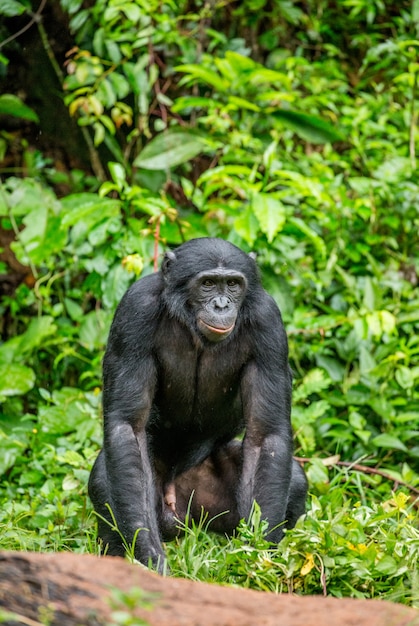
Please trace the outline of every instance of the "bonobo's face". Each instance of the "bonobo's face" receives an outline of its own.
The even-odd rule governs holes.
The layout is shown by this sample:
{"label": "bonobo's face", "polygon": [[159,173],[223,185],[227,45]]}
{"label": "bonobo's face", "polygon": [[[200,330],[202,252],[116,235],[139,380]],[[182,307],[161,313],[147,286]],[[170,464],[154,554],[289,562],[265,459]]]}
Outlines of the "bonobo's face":
{"label": "bonobo's face", "polygon": [[227,338],[234,329],[240,306],[244,298],[247,284],[245,276],[239,272],[220,267],[209,271],[204,271],[196,275],[189,284],[190,302],[195,310],[198,328],[207,340],[213,342],[220,342]]}

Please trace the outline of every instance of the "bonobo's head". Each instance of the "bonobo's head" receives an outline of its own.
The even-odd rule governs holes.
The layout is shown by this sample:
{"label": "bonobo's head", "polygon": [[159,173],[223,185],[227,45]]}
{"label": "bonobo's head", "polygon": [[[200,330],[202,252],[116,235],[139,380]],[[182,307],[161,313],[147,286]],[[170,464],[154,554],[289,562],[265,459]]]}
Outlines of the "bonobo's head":
{"label": "bonobo's head", "polygon": [[174,251],[166,253],[162,266],[162,271],[165,281],[163,297],[172,315],[198,331],[210,342],[220,342],[227,338],[233,331],[244,303],[259,283],[257,269],[254,259],[232,244],[220,239],[203,238],[191,240]]}

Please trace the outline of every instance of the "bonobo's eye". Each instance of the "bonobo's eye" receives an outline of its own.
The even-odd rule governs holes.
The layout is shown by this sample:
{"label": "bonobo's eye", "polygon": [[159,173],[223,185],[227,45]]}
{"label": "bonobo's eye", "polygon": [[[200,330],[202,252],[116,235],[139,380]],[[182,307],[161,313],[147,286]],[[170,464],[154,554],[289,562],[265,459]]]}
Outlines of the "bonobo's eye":
{"label": "bonobo's eye", "polygon": [[215,282],[211,279],[206,279],[202,282],[202,286],[208,288],[210,288],[214,286]]}

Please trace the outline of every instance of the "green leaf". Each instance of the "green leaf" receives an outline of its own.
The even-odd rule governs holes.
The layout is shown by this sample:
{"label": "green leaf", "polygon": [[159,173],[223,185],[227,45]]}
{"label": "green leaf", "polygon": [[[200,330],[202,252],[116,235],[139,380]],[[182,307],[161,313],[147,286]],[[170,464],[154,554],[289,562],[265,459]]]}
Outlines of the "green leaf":
{"label": "green leaf", "polygon": [[[10,94],[5,94],[0,96],[0,114],[5,114],[35,122],[39,122],[39,119],[36,113],[29,107],[24,104],[17,96]],[[1,5],[0,10],[1,12]]]}
{"label": "green leaf", "polygon": [[12,244],[13,250],[18,252],[21,258],[27,254],[34,265],[40,265],[44,264],[50,266],[54,255],[62,251],[67,239],[67,235],[64,231],[60,230],[61,218],[56,215],[52,215],[48,208],[38,208],[28,214],[23,220],[25,227],[21,233],[18,241]]}
{"label": "green leaf", "polygon": [[374,289],[374,285],[371,277],[367,276],[364,282],[364,288],[363,303],[366,309],[370,311],[374,311],[376,302],[376,290]]}
{"label": "green leaf", "polygon": [[31,368],[18,364],[0,364],[0,398],[4,398],[8,396],[19,395],[23,395],[33,388],[35,381],[35,373]]}
{"label": "green leaf", "polygon": [[360,369],[361,374],[366,375],[377,366],[376,362],[373,356],[369,350],[362,344],[360,347],[359,359]]}
{"label": "green leaf", "polygon": [[314,423],[320,417],[324,416],[330,408],[329,402],[323,400],[311,402],[308,406],[295,406],[293,409],[293,417],[294,421],[298,417],[297,422],[299,426]]}
{"label": "green leaf", "polygon": [[72,474],[68,474],[68,475],[64,477],[62,484],[63,491],[72,491],[80,487],[80,483],[79,482]]}
{"label": "green leaf", "polygon": [[105,39],[105,46],[107,50],[109,57],[114,64],[118,64],[121,60],[122,57],[118,44],[110,39],[106,38],[108,39]]}
{"label": "green leaf", "polygon": [[108,162],[108,166],[113,182],[117,185],[118,189],[122,189],[126,181],[126,172],[124,168],[120,163],[116,162]]}
{"label": "green leaf", "polygon": [[407,448],[400,440],[400,439],[392,435],[386,433],[382,433],[371,440],[374,445],[385,448],[401,450],[407,452]]}
{"label": "green leaf", "polygon": [[282,202],[268,194],[258,193],[253,195],[251,202],[251,207],[259,223],[261,230],[267,237],[269,243],[271,244],[277,233],[281,231],[284,225],[286,217],[285,208]]}
{"label": "green leaf", "polygon": [[90,351],[102,350],[106,342],[110,324],[110,314],[100,309],[93,311],[85,315],[80,325],[79,338],[81,344]]}
{"label": "green leaf", "polygon": [[327,388],[331,385],[331,380],[323,370],[319,368],[314,368],[305,376],[301,383],[294,392],[294,401],[297,402],[309,398],[312,394],[317,393]]}
{"label": "green leaf", "polygon": [[66,309],[71,319],[75,321],[81,321],[84,317],[84,312],[81,306],[77,303],[69,298],[65,297],[64,302]]}
{"label": "green leaf", "polygon": [[380,560],[375,566],[375,569],[381,574],[386,576],[390,576],[396,574],[398,567],[396,560],[392,556],[388,555],[384,555]]}
{"label": "green leaf", "polygon": [[33,317],[26,331],[21,337],[18,354],[19,352],[28,353],[45,343],[45,338],[56,333],[57,329],[52,316],[42,316],[37,318]]}
{"label": "green leaf", "polygon": [[38,415],[39,417],[40,430],[45,433],[61,434],[70,432],[85,421],[86,417],[85,413],[81,409],[81,403],[84,399],[84,395],[79,389],[65,388],[53,392],[53,398],[54,406],[40,406]]}
{"label": "green leaf", "polygon": [[395,377],[398,383],[402,389],[408,389],[414,387],[415,379],[414,374],[412,370],[406,366],[399,366],[395,373]]}
{"label": "green leaf", "polygon": [[[0,447],[1,451],[0,458],[0,476],[2,476],[7,470],[13,466],[18,456],[24,452],[25,447],[26,447],[24,443],[16,439],[12,439],[0,430]],[[1,616],[0,618],[0,624],[1,622]]]}
{"label": "green leaf", "polygon": [[335,129],[332,125],[317,117],[289,110],[281,110],[270,113],[273,117],[298,134],[303,139],[311,143],[321,144],[331,142],[340,141],[344,139],[343,135]]}
{"label": "green leaf", "polygon": [[238,235],[247,242],[249,246],[252,246],[256,240],[258,235],[259,227],[258,222],[250,206],[248,205],[243,209],[238,217],[234,221],[234,228]]}
{"label": "green leaf", "polygon": [[322,258],[326,258],[327,253],[326,246],[322,238],[304,221],[300,218],[296,217],[289,217],[288,223],[294,226],[304,234],[307,238],[311,240],[317,251]]}
{"label": "green leaf", "polygon": [[[146,68],[149,63],[149,54],[145,54],[140,57],[136,63],[127,62],[123,64],[122,69],[135,95],[139,95],[143,93],[146,96],[149,90],[148,78]],[[141,109],[140,112],[144,112]]]}
{"label": "green leaf", "polygon": [[97,95],[103,105],[107,108],[112,107],[115,103],[117,99],[117,95],[110,80],[105,78],[100,84],[98,88]]}
{"label": "green leaf", "polygon": [[322,484],[322,483],[327,484],[329,481],[329,472],[327,467],[322,463],[321,459],[317,458],[313,458],[308,465],[306,472],[311,484],[318,486]]}
{"label": "green leaf", "polygon": [[129,94],[130,90],[130,85],[127,79],[123,75],[115,73],[110,74],[109,79],[114,91],[117,95],[118,99],[121,100],[125,98]]}
{"label": "green leaf", "polygon": [[224,93],[227,89],[229,85],[228,81],[224,80],[218,73],[214,71],[197,64],[185,64],[176,67],[175,70],[179,72],[183,72],[187,74],[180,82],[183,83],[192,81],[193,82],[202,82],[210,85],[215,88],[219,92]]}
{"label": "green leaf", "polygon": [[64,10],[66,11],[71,15],[77,12],[80,8],[83,2],[83,0],[61,0],[61,4]]}
{"label": "green leaf", "polygon": [[0,0],[0,15],[3,15],[7,17],[14,17],[20,15],[28,9],[22,3],[15,0]]}
{"label": "green leaf", "polygon": [[0,363],[11,363],[15,358],[16,353],[19,352],[19,348],[22,335],[19,335],[14,337],[3,343],[0,347]]}
{"label": "green leaf", "polygon": [[165,170],[189,161],[205,149],[206,145],[204,138],[190,131],[184,131],[178,129],[167,131],[158,135],[150,141],[137,157],[134,162],[134,166],[149,170]]}
{"label": "green leaf", "polygon": [[281,312],[283,318],[288,322],[292,320],[292,318],[295,306],[294,290],[287,280],[282,276],[277,275],[271,268],[263,267],[263,283],[264,287],[276,302]]}
{"label": "green leaf", "polygon": [[260,112],[260,107],[251,102],[250,101],[243,98],[232,95],[231,94],[228,98],[228,100],[229,104],[233,104],[238,110],[245,109],[255,112]]}
{"label": "green leaf", "polygon": [[66,450],[63,456],[58,459],[62,462],[78,468],[84,466],[85,462],[84,458],[80,454],[74,450]]}
{"label": "green leaf", "polygon": [[128,288],[131,281],[129,274],[125,270],[121,263],[111,268],[102,281],[103,299],[104,304],[107,308],[112,309],[117,305]]}
{"label": "green leaf", "polygon": [[345,373],[345,369],[343,365],[336,359],[332,357],[326,356],[322,354],[316,354],[316,360],[317,366],[325,369],[333,381],[339,382],[343,381]]}
{"label": "green leaf", "polygon": [[102,198],[96,194],[92,193],[80,193],[78,194],[73,194],[63,198],[62,203],[64,210],[68,213],[62,218],[61,225],[66,228],[73,225],[80,221],[86,221],[89,226],[94,224],[106,217],[115,216],[119,214],[120,204],[119,200],[107,198]]}
{"label": "green leaf", "polygon": [[[47,206],[53,208],[58,211],[59,204],[54,195],[50,190],[44,188],[36,181],[32,179],[21,179],[14,177],[10,177],[4,183],[3,188],[7,193],[7,204],[10,208],[14,216],[26,216],[30,213],[38,210],[43,214]],[[4,195],[0,193],[0,202]],[[36,221],[38,221],[38,217],[35,217]]]}
{"label": "green leaf", "polygon": [[213,99],[205,97],[185,96],[176,99],[174,103],[171,108],[173,112],[181,112],[189,108],[202,108],[204,109],[211,106],[216,106],[220,107],[221,103]]}
{"label": "green leaf", "polygon": [[419,26],[419,0],[413,0],[412,3],[412,20],[414,23],[416,27],[416,31],[418,34]]}

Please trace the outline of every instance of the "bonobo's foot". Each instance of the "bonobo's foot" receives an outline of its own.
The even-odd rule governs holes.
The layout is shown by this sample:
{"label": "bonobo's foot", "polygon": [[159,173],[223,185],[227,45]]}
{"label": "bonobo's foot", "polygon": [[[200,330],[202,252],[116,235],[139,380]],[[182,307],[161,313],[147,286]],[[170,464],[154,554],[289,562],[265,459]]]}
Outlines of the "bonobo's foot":
{"label": "bonobo's foot", "polygon": [[[159,574],[164,576],[166,575],[170,575],[170,569],[168,565],[166,557],[164,553],[160,553],[160,554],[149,557],[147,565],[149,568],[155,571]],[[143,560],[139,562],[144,563]]]}

